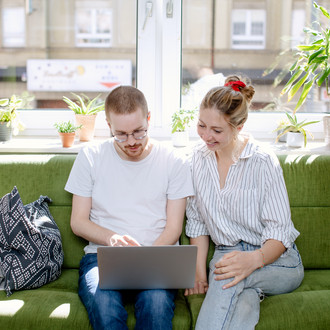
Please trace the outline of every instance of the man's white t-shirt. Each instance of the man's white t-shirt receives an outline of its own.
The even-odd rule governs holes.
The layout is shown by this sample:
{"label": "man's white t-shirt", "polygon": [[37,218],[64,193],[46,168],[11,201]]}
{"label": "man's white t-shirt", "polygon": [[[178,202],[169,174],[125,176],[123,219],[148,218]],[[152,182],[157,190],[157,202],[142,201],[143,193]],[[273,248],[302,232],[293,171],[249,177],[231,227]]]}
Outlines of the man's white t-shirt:
{"label": "man's white t-shirt", "polygon": [[[165,228],[167,199],[174,200],[194,195],[189,164],[185,158],[180,156],[173,150],[155,141],[149,155],[141,161],[129,161],[121,159],[114,147],[114,140],[110,139],[98,145],[86,147],[79,152],[71,171],[65,190],[73,194],[84,197],[92,197],[92,206],[90,214],[90,220],[101,226],[112,230],[121,235],[128,234],[138,241],[142,245],[152,245]],[[96,253],[98,245],[91,242],[85,248],[85,253]]]}

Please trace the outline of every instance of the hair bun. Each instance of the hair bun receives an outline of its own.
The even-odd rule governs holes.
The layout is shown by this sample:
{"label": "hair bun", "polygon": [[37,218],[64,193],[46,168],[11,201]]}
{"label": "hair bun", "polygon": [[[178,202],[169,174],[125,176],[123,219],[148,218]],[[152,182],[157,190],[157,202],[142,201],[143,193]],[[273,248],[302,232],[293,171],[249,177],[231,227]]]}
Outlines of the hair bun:
{"label": "hair bun", "polygon": [[[231,87],[236,91],[240,91],[245,98],[250,103],[255,93],[255,89],[254,88],[251,84],[251,80],[246,77],[242,77],[238,75],[231,75],[226,78],[225,82],[225,86],[233,86]],[[235,82],[241,82],[244,84],[235,84]],[[235,87],[234,89],[233,87],[234,85]]]}

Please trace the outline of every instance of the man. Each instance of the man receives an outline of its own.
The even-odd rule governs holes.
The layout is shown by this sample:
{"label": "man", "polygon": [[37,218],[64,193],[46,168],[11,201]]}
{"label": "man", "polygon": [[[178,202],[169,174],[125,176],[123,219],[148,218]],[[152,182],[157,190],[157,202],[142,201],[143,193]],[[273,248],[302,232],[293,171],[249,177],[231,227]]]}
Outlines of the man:
{"label": "man", "polygon": [[[97,247],[101,245],[106,246],[167,245],[177,244],[181,232],[187,197],[193,194],[189,165],[169,149],[149,139],[148,132],[150,116],[145,98],[142,92],[132,86],[120,86],[109,94],[105,103],[106,118],[113,138],[98,145],[85,148],[79,153],[73,167],[65,189],[73,194],[71,224],[73,232],[89,241],[80,265],[79,294],[86,308],[92,325],[94,329],[126,329],[127,312],[124,307],[126,291],[100,290],[98,286]],[[140,290],[131,292],[135,297],[136,329],[171,329],[174,312],[175,290]]]}

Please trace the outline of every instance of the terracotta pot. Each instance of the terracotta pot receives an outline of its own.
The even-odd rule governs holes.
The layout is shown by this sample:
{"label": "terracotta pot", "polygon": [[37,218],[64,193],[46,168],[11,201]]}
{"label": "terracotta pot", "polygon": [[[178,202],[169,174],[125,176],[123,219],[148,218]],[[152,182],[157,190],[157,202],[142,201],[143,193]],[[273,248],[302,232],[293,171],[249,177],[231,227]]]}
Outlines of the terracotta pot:
{"label": "terracotta pot", "polygon": [[8,122],[0,122],[0,141],[8,141],[12,139],[12,128],[10,123],[8,127]]}
{"label": "terracotta pot", "polygon": [[60,136],[62,142],[62,146],[65,148],[71,147],[74,143],[75,136],[75,132],[69,133],[63,133],[59,132],[59,136]]}
{"label": "terracotta pot", "polygon": [[77,131],[77,137],[78,135],[80,141],[89,141],[93,140],[94,136],[95,126],[96,114],[94,115],[88,115],[76,114],[76,122],[77,126],[82,125],[81,129]]}

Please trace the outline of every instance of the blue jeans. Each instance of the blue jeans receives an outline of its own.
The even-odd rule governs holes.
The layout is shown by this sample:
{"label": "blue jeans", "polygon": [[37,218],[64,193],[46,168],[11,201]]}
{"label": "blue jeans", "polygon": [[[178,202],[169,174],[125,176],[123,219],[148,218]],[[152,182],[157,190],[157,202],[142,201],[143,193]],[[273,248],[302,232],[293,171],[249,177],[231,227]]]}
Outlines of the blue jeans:
{"label": "blue jeans", "polygon": [[291,292],[299,286],[304,276],[304,270],[300,256],[295,244],[273,263],[255,271],[249,276],[233,287],[223,290],[222,286],[233,279],[216,281],[214,278],[215,263],[221,259],[223,255],[232,251],[251,251],[261,248],[241,241],[239,244],[233,247],[223,246],[216,247],[213,258],[210,263],[209,284],[209,288],[201,308],[196,324],[196,330],[228,329],[233,330],[243,329],[245,330],[254,329],[259,320],[260,304],[260,300],[266,295],[274,295]]}
{"label": "blue jeans", "polygon": [[158,330],[172,329],[172,319],[174,314],[176,290],[101,290],[98,285],[99,279],[97,260],[97,254],[86,254],[80,262],[79,295],[88,312],[89,319],[94,330],[101,329],[122,330],[127,328],[126,322],[127,318],[127,313],[123,305],[133,296],[135,304],[136,329],[141,329],[145,330],[152,329],[160,329]]}

